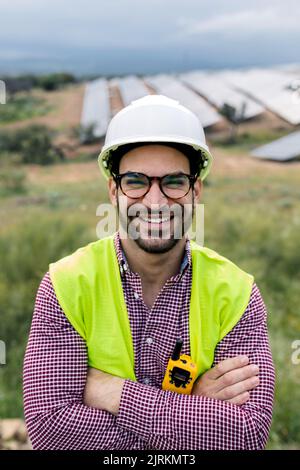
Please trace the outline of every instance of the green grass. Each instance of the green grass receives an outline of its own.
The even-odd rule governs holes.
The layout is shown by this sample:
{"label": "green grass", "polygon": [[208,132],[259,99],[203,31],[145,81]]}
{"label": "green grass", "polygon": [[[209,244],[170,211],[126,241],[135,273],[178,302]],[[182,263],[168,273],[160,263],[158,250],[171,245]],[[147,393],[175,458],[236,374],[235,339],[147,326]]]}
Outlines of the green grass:
{"label": "green grass", "polygon": [[20,168],[9,165],[1,166],[0,164],[0,197],[9,196],[13,194],[22,194],[26,193],[27,188],[26,187],[26,175],[24,171]]}
{"label": "green grass", "polygon": [[[273,423],[268,448],[284,448],[290,445],[300,447],[300,366],[293,365],[291,361],[291,344],[296,339],[300,339],[299,293],[300,271],[299,233],[300,225],[300,200],[299,183],[296,178],[294,182],[284,177],[272,178],[267,176],[261,177],[251,177],[233,180],[219,179],[205,189],[205,244],[219,252],[253,274],[261,291],[267,307],[272,350],[276,368],[276,392]],[[289,205],[282,205],[282,198],[288,198]]]}
{"label": "green grass", "polygon": [[[268,449],[300,448],[300,367],[291,363],[291,343],[300,337],[299,291],[300,275],[299,231],[300,227],[300,176],[295,173],[255,175],[241,178],[211,177],[204,190],[203,201],[205,205],[205,244],[235,262],[244,269],[253,274],[264,298],[268,311],[268,319],[272,350],[276,368],[276,395],[273,420]],[[0,200],[1,233],[0,238],[1,268],[0,283],[1,337],[7,343],[7,365],[0,368],[1,413],[6,417],[22,416],[21,378],[24,350],[28,335],[37,287],[50,262],[60,258],[96,238],[95,230],[97,222],[96,207],[101,202],[107,202],[106,185],[100,175],[95,162],[95,178],[89,182],[60,183],[55,180],[45,188],[42,182],[28,185],[26,195],[14,194]],[[68,164],[60,164],[61,171],[68,171]]]}
{"label": "green grass", "polygon": [[13,122],[20,121],[35,117],[44,115],[48,113],[51,109],[45,100],[30,93],[22,93],[22,92],[14,95],[8,96],[7,101],[5,105],[1,105],[0,110],[0,124],[12,123]]}
{"label": "green grass", "polygon": [[46,214],[43,208],[32,207],[23,215],[22,220],[11,226],[6,226],[1,235],[0,242],[1,263],[0,286],[0,305],[2,322],[1,329],[1,338],[5,341],[7,354],[6,366],[1,366],[0,373],[0,392],[4,398],[1,404],[2,417],[22,416],[21,375],[21,369],[32,313],[35,295],[39,284],[43,276],[47,272],[49,263],[69,254],[80,246],[92,241],[93,235],[78,213],[72,213],[65,215],[63,224],[60,215],[51,212],[51,208]]}

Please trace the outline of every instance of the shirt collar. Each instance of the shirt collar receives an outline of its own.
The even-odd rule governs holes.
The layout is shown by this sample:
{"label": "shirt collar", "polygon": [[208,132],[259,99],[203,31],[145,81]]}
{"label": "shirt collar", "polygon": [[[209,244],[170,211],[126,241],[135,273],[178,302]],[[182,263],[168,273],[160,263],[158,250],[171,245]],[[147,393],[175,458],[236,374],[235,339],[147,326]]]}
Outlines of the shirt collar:
{"label": "shirt collar", "polygon": [[[114,239],[115,248],[117,256],[121,277],[124,277],[127,273],[131,272],[128,264],[126,258],[125,254],[122,248],[119,232],[116,232]],[[187,236],[184,254],[181,264],[179,273],[181,278],[187,269],[187,268],[191,266],[191,258],[190,241]]]}

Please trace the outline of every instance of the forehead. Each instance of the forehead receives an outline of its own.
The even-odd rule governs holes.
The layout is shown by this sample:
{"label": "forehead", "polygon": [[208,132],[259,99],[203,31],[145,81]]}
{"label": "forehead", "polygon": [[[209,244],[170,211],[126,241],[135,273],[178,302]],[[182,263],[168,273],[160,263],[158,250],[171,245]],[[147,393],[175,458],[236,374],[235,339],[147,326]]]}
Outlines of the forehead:
{"label": "forehead", "polygon": [[156,175],[165,174],[169,172],[178,171],[189,173],[189,161],[186,155],[185,155],[180,151],[174,148],[159,144],[148,145],[140,146],[129,151],[121,158],[119,170],[121,174],[127,171],[137,171],[145,173],[151,172],[154,176],[153,169]]}

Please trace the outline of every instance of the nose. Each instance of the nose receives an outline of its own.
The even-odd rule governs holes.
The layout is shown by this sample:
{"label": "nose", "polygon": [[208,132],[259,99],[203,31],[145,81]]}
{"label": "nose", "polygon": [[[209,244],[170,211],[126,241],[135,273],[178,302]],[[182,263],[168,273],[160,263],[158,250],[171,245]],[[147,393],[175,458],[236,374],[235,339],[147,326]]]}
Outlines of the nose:
{"label": "nose", "polygon": [[150,206],[155,204],[156,205],[166,204],[167,199],[165,195],[161,192],[159,185],[159,183],[157,180],[153,180],[150,188],[148,192],[145,196],[143,200],[143,202],[146,206],[150,207]]}

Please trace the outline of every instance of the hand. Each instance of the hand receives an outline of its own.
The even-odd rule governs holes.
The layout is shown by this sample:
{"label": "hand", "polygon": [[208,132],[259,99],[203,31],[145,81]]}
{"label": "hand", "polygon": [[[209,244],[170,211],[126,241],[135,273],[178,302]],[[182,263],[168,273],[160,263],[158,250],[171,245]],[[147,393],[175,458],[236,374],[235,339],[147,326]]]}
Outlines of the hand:
{"label": "hand", "polygon": [[87,406],[107,411],[115,415],[118,414],[122,391],[125,379],[106,373],[94,368],[89,368],[88,370],[86,384],[83,399],[83,403]]}
{"label": "hand", "polygon": [[247,356],[239,356],[222,361],[214,367],[203,374],[195,383],[192,391],[192,395],[199,395],[221,400],[224,400],[237,405],[241,405],[247,402],[250,397],[249,391],[257,387],[259,383],[259,379],[257,375],[259,371],[259,367],[253,364],[249,365],[249,360]]}

